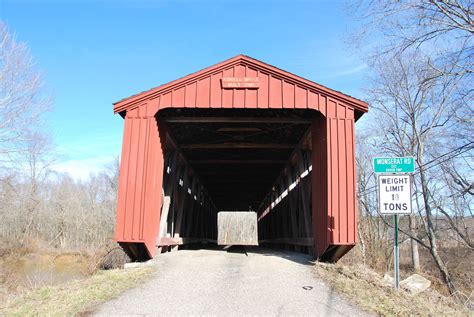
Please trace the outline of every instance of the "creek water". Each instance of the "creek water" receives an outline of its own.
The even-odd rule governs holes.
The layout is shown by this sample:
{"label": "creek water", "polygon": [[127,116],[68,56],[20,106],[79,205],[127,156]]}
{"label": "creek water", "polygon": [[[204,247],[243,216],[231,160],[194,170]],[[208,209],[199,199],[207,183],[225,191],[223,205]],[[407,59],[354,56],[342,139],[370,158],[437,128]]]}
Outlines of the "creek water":
{"label": "creek water", "polygon": [[10,259],[2,264],[10,276],[10,279],[14,279],[20,284],[30,287],[39,287],[47,285],[57,285],[75,279],[80,279],[86,276],[87,266],[87,261],[83,256],[72,254],[59,255],[45,254],[32,254],[16,259]]}

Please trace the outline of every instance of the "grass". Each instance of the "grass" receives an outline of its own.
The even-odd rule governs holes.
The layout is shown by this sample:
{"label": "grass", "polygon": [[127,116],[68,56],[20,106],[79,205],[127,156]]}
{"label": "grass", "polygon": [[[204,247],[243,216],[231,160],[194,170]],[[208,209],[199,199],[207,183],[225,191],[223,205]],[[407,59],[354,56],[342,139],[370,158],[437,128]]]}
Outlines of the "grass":
{"label": "grass", "polygon": [[473,316],[473,312],[467,308],[455,302],[452,298],[443,296],[431,288],[417,295],[413,296],[404,290],[395,291],[392,286],[385,282],[381,276],[368,268],[361,265],[357,266],[346,266],[338,264],[332,264],[316,263],[314,267],[315,273],[321,278],[325,280],[339,293],[350,301],[365,310],[383,316],[466,316]]}
{"label": "grass", "polygon": [[67,316],[83,314],[91,311],[99,304],[114,298],[121,294],[125,290],[135,286],[144,281],[156,271],[156,267],[151,266],[127,269],[119,269],[104,271],[100,271],[88,278],[80,280],[76,280],[57,286],[48,286],[33,290],[6,304],[6,306],[0,309],[0,316],[34,316],[38,315],[59,316]]}

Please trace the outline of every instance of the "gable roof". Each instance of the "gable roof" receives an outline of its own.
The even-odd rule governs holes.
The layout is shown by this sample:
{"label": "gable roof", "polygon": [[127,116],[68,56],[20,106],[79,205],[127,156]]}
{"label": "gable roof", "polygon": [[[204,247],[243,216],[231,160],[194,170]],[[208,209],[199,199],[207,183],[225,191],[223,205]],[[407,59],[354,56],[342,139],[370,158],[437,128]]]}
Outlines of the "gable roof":
{"label": "gable roof", "polygon": [[[114,103],[114,113],[122,112],[133,108],[149,99],[157,98],[159,96],[197,82],[211,76],[216,73],[223,72],[231,67],[242,66],[253,69],[259,73],[263,73],[273,78],[279,78],[282,82],[290,83],[298,87],[332,98],[353,107],[355,111],[359,113],[359,116],[368,111],[368,104],[365,102],[343,93],[329,88],[276,67],[250,57],[245,55],[238,55],[236,56],[196,72],[157,87],[142,92],[123,99]],[[169,104],[168,106],[178,107],[178,105],[173,105]],[[283,103],[282,107],[287,108]]]}

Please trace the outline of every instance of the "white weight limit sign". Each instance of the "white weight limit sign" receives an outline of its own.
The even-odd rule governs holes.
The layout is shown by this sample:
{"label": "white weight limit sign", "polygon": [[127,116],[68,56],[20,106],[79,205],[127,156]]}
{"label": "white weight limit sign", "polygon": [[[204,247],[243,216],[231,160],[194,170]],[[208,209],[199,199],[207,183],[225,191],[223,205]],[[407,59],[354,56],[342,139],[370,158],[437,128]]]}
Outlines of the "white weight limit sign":
{"label": "white weight limit sign", "polygon": [[409,214],[412,212],[411,197],[411,179],[410,175],[379,175],[378,179],[379,191],[379,212],[382,214]]}

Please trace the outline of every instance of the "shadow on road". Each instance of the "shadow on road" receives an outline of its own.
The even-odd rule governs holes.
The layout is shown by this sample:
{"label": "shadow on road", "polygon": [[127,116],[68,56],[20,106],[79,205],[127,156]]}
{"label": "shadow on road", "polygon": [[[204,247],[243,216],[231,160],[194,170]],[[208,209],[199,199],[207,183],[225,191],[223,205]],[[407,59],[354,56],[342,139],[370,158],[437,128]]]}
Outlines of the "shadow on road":
{"label": "shadow on road", "polygon": [[313,265],[315,260],[309,255],[305,254],[296,252],[284,250],[285,251],[271,249],[264,247],[247,247],[247,252],[252,253],[258,254],[266,256],[271,256],[283,258],[300,264],[307,265]]}
{"label": "shadow on road", "polygon": [[301,264],[306,265],[313,265],[314,261],[312,257],[306,254],[290,251],[285,251],[270,249],[265,247],[255,246],[220,246],[213,244],[207,243],[209,244],[198,244],[188,245],[182,249],[191,250],[208,250],[225,252],[235,254],[241,254],[247,256],[250,254],[257,254],[265,256],[271,256],[278,257]]}
{"label": "shadow on road", "polygon": [[225,247],[222,249],[229,253],[245,254],[247,257],[248,255],[246,248],[248,247],[244,246],[240,246],[241,245],[237,246],[233,246]]}

